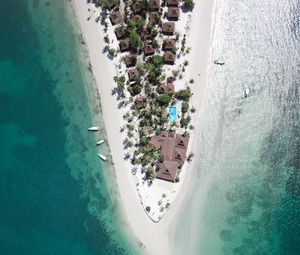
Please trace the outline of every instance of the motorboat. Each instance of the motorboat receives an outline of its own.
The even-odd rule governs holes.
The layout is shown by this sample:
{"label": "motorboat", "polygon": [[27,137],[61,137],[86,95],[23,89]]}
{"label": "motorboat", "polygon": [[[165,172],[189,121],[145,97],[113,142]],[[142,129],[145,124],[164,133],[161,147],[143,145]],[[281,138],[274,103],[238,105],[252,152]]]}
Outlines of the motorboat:
{"label": "motorboat", "polygon": [[103,139],[99,140],[96,144],[97,146],[102,144],[106,142],[104,141],[106,140]]}
{"label": "motorboat", "polygon": [[222,62],[218,61],[219,60],[214,60],[214,62],[213,63],[217,65],[224,65],[226,63]]}
{"label": "motorboat", "polygon": [[103,160],[104,161],[108,160],[106,159],[108,158],[101,154],[98,154],[99,158]]}
{"label": "motorboat", "polygon": [[99,127],[95,126],[91,127],[89,127],[88,130],[91,131],[99,131]]}
{"label": "motorboat", "polygon": [[245,98],[249,97],[250,91],[249,87],[248,89],[247,87],[244,92],[244,96]]}

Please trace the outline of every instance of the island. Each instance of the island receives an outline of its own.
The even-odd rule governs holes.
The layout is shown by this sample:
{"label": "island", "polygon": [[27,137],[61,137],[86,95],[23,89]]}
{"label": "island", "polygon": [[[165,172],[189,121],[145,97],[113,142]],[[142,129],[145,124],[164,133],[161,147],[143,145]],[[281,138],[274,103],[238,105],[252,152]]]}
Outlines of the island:
{"label": "island", "polygon": [[170,206],[176,194],[176,185],[161,185],[157,179],[174,183],[180,182],[180,174],[186,161],[190,162],[194,154],[190,151],[187,156],[190,138],[190,134],[193,130],[192,117],[196,110],[191,101],[192,94],[190,86],[194,82],[191,77],[185,82],[185,71],[189,63],[184,57],[190,53],[191,48],[186,47],[187,36],[191,14],[194,5],[193,1],[168,0],[164,1],[156,0],[145,0],[125,1],[121,2],[117,0],[99,0],[94,3],[101,10],[100,21],[104,34],[103,39],[106,45],[103,51],[116,67],[114,78],[115,86],[112,92],[120,109],[123,113],[122,118],[126,123],[119,129],[127,135],[123,142],[124,159],[130,161],[132,174],[135,180],[137,191],[146,214],[155,222],[159,221]]}
{"label": "island", "polygon": [[[179,207],[188,192],[188,185],[194,172],[194,165],[197,159],[194,155],[196,131],[199,126],[199,118],[206,79],[206,71],[208,59],[213,6],[213,2],[207,1],[199,2],[172,0],[130,0],[125,1],[101,0],[88,1],[74,0],[76,13],[82,33],[82,43],[87,47],[91,70],[95,79],[101,101],[101,106],[108,142],[111,152],[114,172],[120,193],[122,212],[138,240],[146,246],[148,251],[153,254],[168,254],[171,246],[168,242],[167,233]],[[154,233],[158,237],[154,239],[150,237]]]}

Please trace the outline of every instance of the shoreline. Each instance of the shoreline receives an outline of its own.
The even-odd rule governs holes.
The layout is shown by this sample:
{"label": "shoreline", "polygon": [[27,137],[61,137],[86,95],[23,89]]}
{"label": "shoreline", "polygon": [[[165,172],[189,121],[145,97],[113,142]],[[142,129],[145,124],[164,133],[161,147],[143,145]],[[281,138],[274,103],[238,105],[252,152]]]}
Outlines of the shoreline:
{"label": "shoreline", "polygon": [[168,231],[171,238],[173,238],[173,248],[170,252],[173,254],[183,254],[179,252],[188,252],[192,251],[192,248],[196,241],[192,239],[195,232],[193,223],[197,222],[196,218],[197,214],[195,211],[191,212],[192,219],[190,219],[191,226],[189,228],[188,237],[184,238],[184,243],[185,247],[177,248],[176,244],[178,240],[175,239],[175,234],[181,226],[178,223],[183,220],[181,219],[183,210],[182,207],[189,203],[192,203],[193,195],[192,191],[190,190],[190,186],[196,186],[195,179],[197,172],[196,164],[199,163],[197,159],[197,150],[201,150],[201,145],[196,144],[200,137],[201,121],[204,113],[203,104],[207,82],[208,69],[210,64],[209,62],[211,55],[211,49],[214,33],[215,17],[217,5],[217,0],[210,2],[204,0],[200,0],[194,7],[195,14],[198,10],[202,15],[195,16],[191,23],[198,24],[199,31],[194,30],[189,37],[190,41],[196,40],[200,35],[201,37],[200,43],[203,45],[196,51],[192,51],[193,58],[188,60],[191,61],[191,66],[196,63],[200,64],[197,69],[189,70],[191,75],[195,75],[195,84],[199,84],[198,91],[196,86],[192,88],[193,95],[192,100],[193,104],[195,99],[198,100],[197,113],[194,118],[195,126],[193,142],[191,145],[191,150],[195,153],[195,157],[187,169],[189,173],[187,174],[180,192],[177,196],[173,207],[169,210],[173,218],[163,220],[169,227]]}
{"label": "shoreline", "polygon": [[[135,237],[138,239],[138,244],[142,243],[150,254],[170,254],[170,247],[174,247],[169,240],[168,233],[176,218],[179,207],[185,197],[187,191],[187,187],[186,183],[192,181],[192,173],[194,169],[195,158],[190,164],[186,162],[181,176],[180,187],[171,208],[167,210],[164,217],[155,225],[145,212],[142,207],[130,169],[131,164],[123,159],[124,153],[122,142],[126,135],[119,132],[122,125],[122,117],[123,109],[118,109],[117,103],[116,99],[112,96],[111,92],[115,85],[113,78],[115,74],[114,65],[114,61],[108,59],[106,54],[100,52],[105,46],[103,39],[104,35],[101,25],[92,18],[88,19],[91,15],[87,8],[93,9],[93,5],[77,0],[73,0],[72,5],[75,11],[89,57],[94,79],[95,79],[101,100],[101,106],[104,123],[111,153],[113,160],[113,166],[116,176],[119,190],[122,203],[120,207],[125,211],[121,212],[127,219]],[[194,133],[199,129],[201,106],[206,80],[206,71],[209,54],[209,50],[211,35],[212,17],[213,3],[208,3],[204,0],[195,3],[193,14],[200,12],[203,15],[192,15],[191,29],[188,36],[188,46],[192,46],[191,54],[185,57],[190,63],[184,76],[194,79],[195,83],[191,87],[193,93],[192,100],[192,104],[196,107],[197,111],[193,118],[196,129],[192,132],[191,143],[189,146],[189,151],[193,150],[196,146]],[[199,56],[202,60],[199,66]],[[202,7],[206,6],[210,11]],[[202,22],[199,30],[199,25],[202,20]],[[196,52],[194,48],[198,49]]]}

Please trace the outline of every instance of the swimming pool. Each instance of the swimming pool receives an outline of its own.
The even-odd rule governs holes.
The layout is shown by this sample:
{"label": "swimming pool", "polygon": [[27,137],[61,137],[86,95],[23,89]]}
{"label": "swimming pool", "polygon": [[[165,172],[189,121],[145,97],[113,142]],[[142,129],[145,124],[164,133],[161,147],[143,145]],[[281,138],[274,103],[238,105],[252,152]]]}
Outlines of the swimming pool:
{"label": "swimming pool", "polygon": [[175,107],[172,106],[168,108],[168,111],[169,119],[171,122],[175,122],[176,120],[176,107]]}

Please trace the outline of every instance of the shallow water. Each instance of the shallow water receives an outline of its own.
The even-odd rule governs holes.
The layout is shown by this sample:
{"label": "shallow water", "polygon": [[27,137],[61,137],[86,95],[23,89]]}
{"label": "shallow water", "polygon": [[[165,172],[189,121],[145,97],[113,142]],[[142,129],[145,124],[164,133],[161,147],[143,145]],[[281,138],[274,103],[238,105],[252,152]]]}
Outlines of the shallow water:
{"label": "shallow water", "polygon": [[[191,190],[189,195],[193,202],[184,206],[180,214],[181,222],[177,224],[175,236],[177,253],[216,255],[221,254],[300,254],[300,102],[299,92],[300,82],[300,69],[299,16],[300,4],[299,0],[259,1],[218,0],[215,24],[215,32],[212,48],[210,62],[216,59],[225,62],[224,66],[210,64],[208,82],[204,99],[203,114],[201,121],[201,130],[197,135],[199,139],[198,156],[196,175],[197,183]],[[245,88],[250,88],[250,98],[243,98]]]}
{"label": "shallow water", "polygon": [[[0,10],[0,136],[1,140],[0,147],[0,253],[13,255],[22,254],[76,254],[80,255],[105,254],[136,254],[136,249],[123,218],[119,213],[118,196],[113,169],[98,160],[95,141],[106,134],[102,131],[96,134],[87,133],[87,127],[93,124],[103,128],[99,103],[95,98],[95,89],[91,75],[88,71],[85,52],[82,48],[80,34],[76,31],[75,21],[70,18],[72,14],[69,1],[57,1],[33,0],[22,1],[13,0],[2,2]],[[97,150],[108,154],[108,148],[104,146]]]}

